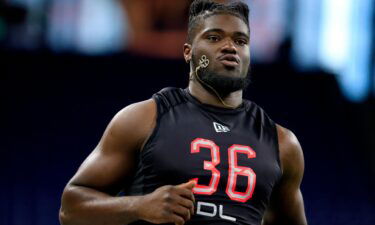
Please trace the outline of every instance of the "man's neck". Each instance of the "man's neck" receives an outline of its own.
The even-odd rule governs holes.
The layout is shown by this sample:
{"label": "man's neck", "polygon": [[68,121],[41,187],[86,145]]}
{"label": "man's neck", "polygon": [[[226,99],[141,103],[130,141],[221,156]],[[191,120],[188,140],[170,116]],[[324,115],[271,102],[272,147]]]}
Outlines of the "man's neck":
{"label": "man's neck", "polygon": [[224,105],[221,101],[217,95],[207,90],[198,82],[197,81],[191,80],[188,87],[190,93],[202,103],[219,107],[228,108],[236,108],[241,105],[243,101],[242,96],[243,93],[242,90],[237,91],[233,92],[226,96],[221,99],[224,101]]}

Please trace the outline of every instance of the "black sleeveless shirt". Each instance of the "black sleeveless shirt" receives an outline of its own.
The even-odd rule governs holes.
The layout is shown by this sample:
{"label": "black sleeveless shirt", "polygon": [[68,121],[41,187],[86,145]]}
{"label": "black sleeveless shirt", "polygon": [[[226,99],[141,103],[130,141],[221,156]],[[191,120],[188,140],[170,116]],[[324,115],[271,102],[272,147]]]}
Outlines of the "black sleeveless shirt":
{"label": "black sleeveless shirt", "polygon": [[[202,104],[185,89],[166,88],[152,96],[157,105],[157,124],[152,134],[139,155],[137,170],[131,185],[124,191],[126,195],[142,195],[150,193],[159,187],[166,185],[177,185],[193,179],[198,183],[193,190],[196,199],[195,214],[186,224],[190,225],[207,224],[223,225],[238,224],[256,225],[261,224],[262,218],[269,201],[272,189],[281,177],[281,172],[279,158],[277,133],[275,124],[258,105],[245,99],[241,106],[235,109],[228,109]],[[149,224],[141,220],[132,224]]]}

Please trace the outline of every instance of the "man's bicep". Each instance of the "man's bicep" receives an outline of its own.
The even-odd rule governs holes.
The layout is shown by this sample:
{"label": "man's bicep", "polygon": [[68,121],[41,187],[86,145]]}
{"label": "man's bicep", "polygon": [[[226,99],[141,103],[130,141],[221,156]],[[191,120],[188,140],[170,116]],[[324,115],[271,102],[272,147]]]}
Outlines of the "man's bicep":
{"label": "man's bicep", "polygon": [[283,173],[281,180],[274,189],[271,196],[269,208],[268,208],[264,217],[264,225],[279,224],[302,225],[307,224],[305,215],[303,199],[300,188],[300,185],[302,181],[304,170],[304,161],[301,147],[297,139],[292,132],[282,127],[278,127],[280,153],[280,157]]}
{"label": "man's bicep", "polygon": [[154,117],[154,102],[146,101],[126,108],[118,113],[109,124],[98,145],[82,164],[77,172],[68,184],[92,188],[110,194],[115,194],[129,181],[129,177],[133,174],[136,164],[136,158],[144,140],[153,127]]}
{"label": "man's bicep", "polygon": [[131,157],[125,155],[109,154],[103,153],[103,149],[97,147],[86,159],[82,164],[77,172],[69,183],[71,185],[81,186],[90,188],[110,194],[115,195],[119,190],[123,183],[130,174],[134,163]]}

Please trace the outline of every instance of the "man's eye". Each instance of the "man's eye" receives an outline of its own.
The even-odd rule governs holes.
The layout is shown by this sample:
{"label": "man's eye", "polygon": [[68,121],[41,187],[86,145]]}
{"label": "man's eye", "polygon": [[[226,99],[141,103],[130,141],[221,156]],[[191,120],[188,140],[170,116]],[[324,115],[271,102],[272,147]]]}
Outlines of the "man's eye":
{"label": "man's eye", "polygon": [[238,39],[237,41],[236,39],[236,44],[241,45],[239,46],[243,46],[247,44],[247,41],[243,39]]}
{"label": "man's eye", "polygon": [[219,37],[217,36],[209,36],[206,38],[210,41],[215,42],[219,41]]}

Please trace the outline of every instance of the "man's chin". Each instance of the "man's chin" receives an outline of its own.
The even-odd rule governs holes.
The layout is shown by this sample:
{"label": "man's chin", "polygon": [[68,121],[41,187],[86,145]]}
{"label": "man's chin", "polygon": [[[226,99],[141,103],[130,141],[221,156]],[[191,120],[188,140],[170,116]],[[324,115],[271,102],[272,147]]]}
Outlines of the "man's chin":
{"label": "man's chin", "polygon": [[237,70],[233,69],[234,70],[230,70],[223,72],[216,73],[216,75],[220,77],[220,78],[227,79],[244,79],[247,77],[241,74]]}
{"label": "man's chin", "polygon": [[203,81],[203,85],[206,86],[208,85],[213,88],[223,97],[233,92],[245,89],[247,86],[248,82],[248,78],[244,77],[237,73],[238,74],[223,73],[219,73],[213,74],[212,72],[209,76],[207,73],[201,77]]}

